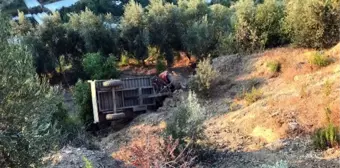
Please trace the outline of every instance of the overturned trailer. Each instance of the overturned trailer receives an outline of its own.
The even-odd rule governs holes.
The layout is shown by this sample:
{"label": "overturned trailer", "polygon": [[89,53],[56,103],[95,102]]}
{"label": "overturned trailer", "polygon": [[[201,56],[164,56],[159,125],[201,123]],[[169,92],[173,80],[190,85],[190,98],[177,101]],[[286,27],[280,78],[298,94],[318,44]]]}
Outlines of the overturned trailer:
{"label": "overturned trailer", "polygon": [[154,107],[159,103],[156,101],[161,101],[165,97],[171,94],[170,84],[165,83],[161,78],[148,76],[144,76],[142,77],[138,77],[121,79],[107,80],[95,80],[89,81],[91,88],[91,92],[93,112],[94,123],[98,123],[109,120],[113,120],[127,118],[133,118],[135,113],[141,111],[145,111],[150,108]]}

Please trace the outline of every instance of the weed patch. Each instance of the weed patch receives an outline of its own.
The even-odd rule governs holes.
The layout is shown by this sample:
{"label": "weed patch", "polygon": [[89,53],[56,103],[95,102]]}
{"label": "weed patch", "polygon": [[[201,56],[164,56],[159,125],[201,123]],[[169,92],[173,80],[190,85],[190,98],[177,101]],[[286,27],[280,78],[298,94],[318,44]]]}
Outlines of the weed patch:
{"label": "weed patch", "polygon": [[319,67],[324,67],[329,65],[330,63],[331,65],[331,60],[323,55],[321,52],[316,52],[316,53],[312,55],[309,59],[309,63],[315,65]]}
{"label": "weed patch", "polygon": [[122,54],[121,59],[120,57],[120,62],[117,64],[120,66],[125,66],[129,65],[129,58],[126,54]]}
{"label": "weed patch", "polygon": [[329,96],[330,95],[332,91],[333,83],[328,80],[327,80],[325,84],[324,84],[322,89],[324,94],[326,95],[324,96]]}
{"label": "weed patch", "polygon": [[339,131],[339,127],[334,126],[330,119],[329,115],[330,115],[332,111],[331,111],[329,107],[328,106],[325,110],[328,124],[327,127],[318,129],[312,138],[313,139],[313,143],[316,149],[320,149],[325,150],[323,149],[331,148],[339,146],[340,142]]}
{"label": "weed patch", "polygon": [[271,61],[267,63],[267,66],[270,72],[275,73],[276,73],[281,71],[281,63],[277,61]]}
{"label": "weed patch", "polygon": [[263,96],[263,92],[259,89],[256,89],[254,86],[251,91],[246,93],[245,92],[244,98],[246,101],[248,105],[249,105],[259,100]]}

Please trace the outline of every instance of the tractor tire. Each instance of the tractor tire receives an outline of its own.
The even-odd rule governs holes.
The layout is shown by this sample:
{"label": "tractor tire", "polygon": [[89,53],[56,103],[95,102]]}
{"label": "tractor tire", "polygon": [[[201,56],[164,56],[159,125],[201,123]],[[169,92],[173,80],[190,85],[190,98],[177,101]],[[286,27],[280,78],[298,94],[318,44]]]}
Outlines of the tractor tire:
{"label": "tractor tire", "polygon": [[111,80],[103,82],[103,86],[106,87],[117,87],[123,85],[123,82],[120,80]]}

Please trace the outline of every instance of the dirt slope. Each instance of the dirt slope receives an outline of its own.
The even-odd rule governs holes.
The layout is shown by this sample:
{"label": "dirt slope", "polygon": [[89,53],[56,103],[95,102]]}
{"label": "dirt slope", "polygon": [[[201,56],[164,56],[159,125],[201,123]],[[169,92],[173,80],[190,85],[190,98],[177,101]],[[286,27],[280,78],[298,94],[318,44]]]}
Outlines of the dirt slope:
{"label": "dirt slope", "polygon": [[[325,53],[335,61],[326,68],[318,68],[313,66],[308,63],[308,57],[314,52],[309,50],[286,48],[280,48],[253,55],[245,56],[238,55],[234,56],[219,57],[214,60],[214,65],[226,79],[221,85],[217,85],[215,89],[216,96],[213,96],[212,107],[224,103],[235,106],[240,109],[235,111],[231,111],[227,108],[216,107],[220,111],[229,112],[211,119],[206,122],[208,128],[206,133],[212,142],[220,148],[226,148],[234,150],[241,149],[249,151],[261,148],[267,143],[271,143],[283,138],[287,138],[310,133],[326,124],[326,117],[325,108],[329,106],[332,112],[331,118],[338,126],[340,122],[339,107],[340,72],[339,58],[340,45]],[[253,84],[263,92],[262,98],[258,101],[248,106],[243,100],[237,100],[237,94],[242,92],[242,88],[249,89]],[[282,66],[282,72],[278,74],[273,74],[269,72],[266,63],[273,60],[278,60]],[[328,97],[324,93],[324,86],[327,81],[332,84],[331,89],[331,93]]]}
{"label": "dirt slope", "polygon": [[[330,117],[335,124],[339,125],[340,113],[339,107],[340,75],[340,44],[324,52],[333,61],[332,65],[322,68],[318,68],[309,64],[308,59],[315,51],[306,49],[284,48],[278,48],[251,55],[236,55],[224,56],[213,59],[213,66],[218,70],[220,74],[208,98],[202,99],[202,104],[209,109],[209,116],[204,124],[207,128],[204,132],[207,138],[207,142],[213,153],[199,164],[199,167],[258,167],[265,163],[272,164],[281,160],[287,161],[289,166],[294,167],[339,167],[340,149],[331,149],[324,152],[314,150],[309,137],[310,133],[326,124],[325,108],[329,107],[332,112]],[[121,130],[112,132],[106,137],[100,139],[100,147],[108,154],[112,153],[114,158],[119,158],[119,154],[124,153],[127,146],[144,142],[152,136],[160,135],[166,123],[166,119],[171,116],[170,111],[181,102],[181,97],[186,96],[187,92],[177,91],[172,98],[168,98],[157,112],[142,114]],[[254,86],[261,90],[263,94],[260,100],[248,105],[240,96],[244,90],[249,90]],[[272,73],[268,71],[267,63],[274,60],[281,62],[281,73]],[[331,92],[327,97],[324,90],[326,82],[331,83]]]}

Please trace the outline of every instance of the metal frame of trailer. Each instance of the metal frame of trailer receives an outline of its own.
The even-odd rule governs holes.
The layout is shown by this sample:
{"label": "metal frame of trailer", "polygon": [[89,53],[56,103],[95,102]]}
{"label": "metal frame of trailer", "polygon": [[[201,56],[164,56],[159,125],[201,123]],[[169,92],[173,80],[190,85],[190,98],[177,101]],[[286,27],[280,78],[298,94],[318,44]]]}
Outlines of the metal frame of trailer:
{"label": "metal frame of trailer", "polygon": [[157,89],[161,86],[156,86],[155,82],[155,78],[150,76],[127,78],[116,80],[99,80],[87,81],[90,83],[92,102],[94,123],[98,123],[103,121],[119,119],[126,118],[132,118],[135,112],[141,111],[145,111],[151,107],[155,107],[156,105],[157,98],[165,97],[171,94],[171,90],[166,88],[170,86],[163,85],[161,90]]}

